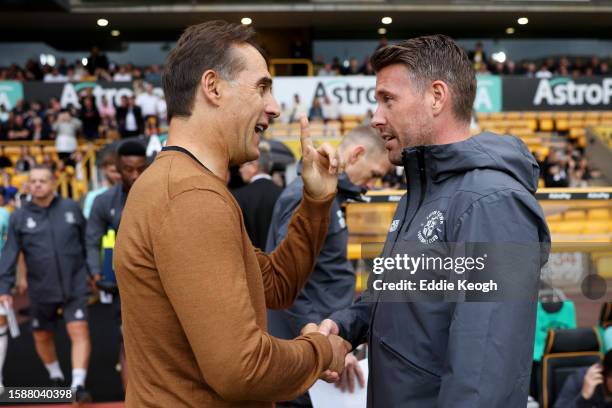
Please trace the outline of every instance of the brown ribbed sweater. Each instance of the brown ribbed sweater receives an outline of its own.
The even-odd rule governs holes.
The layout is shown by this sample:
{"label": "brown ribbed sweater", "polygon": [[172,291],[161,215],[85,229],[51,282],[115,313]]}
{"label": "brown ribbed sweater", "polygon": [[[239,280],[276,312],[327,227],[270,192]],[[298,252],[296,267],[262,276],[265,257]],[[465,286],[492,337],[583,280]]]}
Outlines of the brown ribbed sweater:
{"label": "brown ribbed sweater", "polygon": [[277,339],[267,333],[266,308],[286,308],[290,306],[308,277],[325,238],[333,195],[317,201],[306,194],[290,223],[287,238],[270,256],[253,247],[246,232],[240,208],[222,181],[187,154],[175,151],[163,151],[132,187],[123,214],[115,249],[114,260],[121,297],[123,328],[128,370],[127,407],[272,407],[272,401],[289,400],[305,392],[332,362],[332,348],[327,338],[317,333],[299,337],[290,341]]}

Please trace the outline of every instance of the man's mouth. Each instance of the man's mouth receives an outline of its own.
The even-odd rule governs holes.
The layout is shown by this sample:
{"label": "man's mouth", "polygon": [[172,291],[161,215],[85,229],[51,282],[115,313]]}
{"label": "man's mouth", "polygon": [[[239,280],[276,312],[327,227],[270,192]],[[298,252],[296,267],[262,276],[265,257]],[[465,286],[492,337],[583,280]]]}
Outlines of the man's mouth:
{"label": "man's mouth", "polygon": [[258,123],[255,127],[255,132],[261,136],[262,136],[265,130],[267,129],[268,125],[264,123]]}
{"label": "man's mouth", "polygon": [[389,133],[382,133],[381,136],[383,139],[385,143],[385,147],[389,148],[388,147],[388,144],[397,138],[393,135]]}

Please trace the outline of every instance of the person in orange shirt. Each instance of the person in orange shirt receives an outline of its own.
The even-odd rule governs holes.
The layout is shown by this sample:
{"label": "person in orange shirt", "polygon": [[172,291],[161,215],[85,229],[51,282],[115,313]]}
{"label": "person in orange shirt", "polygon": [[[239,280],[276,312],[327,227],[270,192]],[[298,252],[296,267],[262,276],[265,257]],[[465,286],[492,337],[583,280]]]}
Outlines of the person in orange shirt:
{"label": "person in orange shirt", "polygon": [[271,120],[279,115],[279,107],[271,92],[272,81],[265,59],[254,41],[254,32],[250,27],[218,21],[212,21],[187,28],[166,60],[163,84],[170,121],[167,145],[134,184],[128,196],[115,248],[115,268],[120,291],[125,345],[128,367],[127,407],[272,407],[274,401],[289,400],[303,393],[320,377],[331,382],[338,379],[344,367],[344,359],[351,346],[338,336],[318,334],[316,325],[307,326],[297,338],[290,340],[276,339],[267,332],[266,308],[286,308],[290,306],[309,277],[325,238],[342,162],[336,151],[328,143],[315,148],[309,136],[307,120],[301,119],[303,164],[304,198],[294,213],[286,238],[270,256],[253,247],[246,231],[241,210],[225,183],[229,167],[255,160],[259,157],[258,144]]}

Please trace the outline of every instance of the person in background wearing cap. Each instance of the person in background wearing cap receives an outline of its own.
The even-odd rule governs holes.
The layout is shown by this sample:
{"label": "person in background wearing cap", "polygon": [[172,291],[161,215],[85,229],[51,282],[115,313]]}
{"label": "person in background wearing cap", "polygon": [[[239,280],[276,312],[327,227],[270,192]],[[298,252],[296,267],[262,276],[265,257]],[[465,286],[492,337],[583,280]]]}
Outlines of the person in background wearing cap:
{"label": "person in background wearing cap", "polygon": [[[298,335],[301,328],[310,322],[322,320],[334,312],[349,306],[354,301],[355,291],[355,272],[347,256],[347,248],[349,235],[342,209],[343,204],[350,199],[359,200],[367,188],[373,188],[375,182],[381,178],[391,168],[382,139],[370,126],[360,125],[343,137],[338,149],[346,164],[345,171],[339,178],[337,196],[330,210],[330,223],[326,236],[325,243],[316,261],[313,273],[290,308],[283,310],[268,310],[269,332],[280,338],[290,339]],[[302,200],[303,182],[299,176],[284,190],[275,206],[265,251],[272,252],[287,235],[289,222],[294,210]],[[356,380],[363,388],[364,384],[363,374],[354,355],[350,352],[345,359],[345,372],[337,385],[343,390],[353,391]],[[312,407],[308,394],[304,394],[294,401],[279,403],[278,407]],[[297,172],[301,173],[301,165]]]}
{"label": "person in background wearing cap", "polygon": [[56,180],[51,170],[45,166],[37,165],[30,170],[29,187],[32,200],[25,203],[11,215],[7,239],[0,258],[0,303],[8,302],[11,306],[13,301],[10,291],[15,282],[15,272],[19,254],[23,252],[27,268],[28,292],[31,304],[32,329],[37,352],[48,371],[52,386],[62,386],[65,380],[57,358],[54,342],[54,332],[61,308],[72,347],[72,387],[75,392],[75,401],[80,403],[90,401],[92,396],[84,389],[91,348],[87,318],[89,287],[84,245],[85,221],[78,204],[72,200],[56,196]]}
{"label": "person in background wearing cap", "polygon": [[[118,232],[122,214],[128,194],[137,178],[143,173],[147,165],[146,150],[143,144],[134,140],[128,140],[119,145],[116,155],[116,169],[120,176],[120,181],[94,199],[90,215],[87,221],[86,234],[87,261],[90,273],[96,283],[102,280],[102,271],[100,251],[103,236],[111,229],[115,234]],[[109,288],[113,293],[113,306],[114,314],[117,323],[121,328],[121,315],[119,294],[114,286]],[[120,356],[122,381],[125,390],[127,378],[126,372],[127,368],[123,343],[121,341]],[[110,277],[110,283],[114,283],[114,277]]]}

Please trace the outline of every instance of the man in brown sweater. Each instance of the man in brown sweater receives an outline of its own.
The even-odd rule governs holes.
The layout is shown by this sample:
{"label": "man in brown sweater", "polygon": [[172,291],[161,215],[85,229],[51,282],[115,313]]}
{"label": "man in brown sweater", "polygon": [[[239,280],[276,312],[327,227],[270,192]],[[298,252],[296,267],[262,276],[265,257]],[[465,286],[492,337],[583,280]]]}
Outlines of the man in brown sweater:
{"label": "man in brown sweater", "polygon": [[129,369],[126,405],[132,407],[270,407],[273,401],[291,399],[304,392],[319,378],[333,381],[339,377],[350,345],[337,336],[325,337],[312,328],[293,340],[280,340],[267,333],[266,308],[285,308],[290,306],[309,276],[326,234],[330,209],[342,163],[333,148],[325,144],[315,150],[307,133],[307,121],[302,121],[302,138],[304,197],[290,224],[288,236],[272,254],[267,255],[253,247],[246,232],[240,208],[225,185],[228,167],[257,159],[259,140],[270,120],[279,115],[279,108],[271,93],[272,82],[265,60],[253,42],[254,31],[244,26],[213,21],[188,28],[169,55],[163,80],[168,112],[171,117],[167,146],[133,186],[127,201],[115,249],[115,264],[121,297],[125,346]]}

